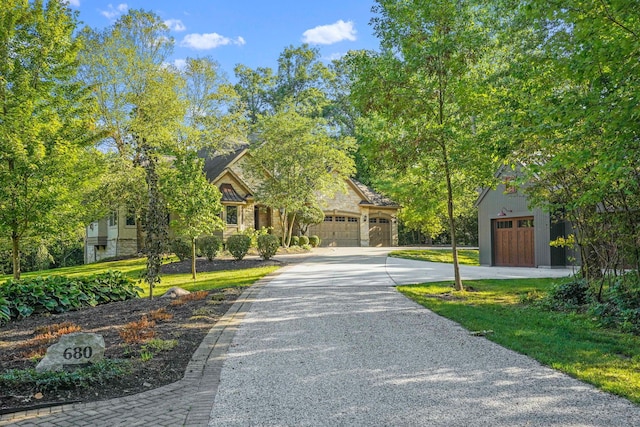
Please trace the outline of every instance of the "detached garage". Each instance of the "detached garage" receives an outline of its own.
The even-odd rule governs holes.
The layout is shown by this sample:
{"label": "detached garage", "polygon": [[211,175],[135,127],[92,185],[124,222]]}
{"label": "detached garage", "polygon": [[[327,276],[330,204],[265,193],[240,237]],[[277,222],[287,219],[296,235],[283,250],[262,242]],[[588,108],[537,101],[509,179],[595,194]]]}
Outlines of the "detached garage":
{"label": "detached garage", "polygon": [[516,171],[504,167],[496,176],[503,182],[494,189],[484,189],[476,201],[478,212],[478,232],[480,264],[490,266],[529,267],[564,267],[572,264],[571,259],[577,257],[572,249],[551,247],[550,242],[560,237],[567,237],[571,232],[571,226],[563,221],[554,221],[550,214],[540,209],[530,209],[525,195],[509,183],[516,178]]}

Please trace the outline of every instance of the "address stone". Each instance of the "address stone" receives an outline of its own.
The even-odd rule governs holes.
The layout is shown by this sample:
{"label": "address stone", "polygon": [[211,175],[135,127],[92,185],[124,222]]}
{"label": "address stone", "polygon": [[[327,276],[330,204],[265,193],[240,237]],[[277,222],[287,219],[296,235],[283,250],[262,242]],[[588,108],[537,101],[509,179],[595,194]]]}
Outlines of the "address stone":
{"label": "address stone", "polygon": [[53,371],[61,371],[64,365],[73,365],[90,363],[94,363],[104,358],[105,344],[104,339],[101,334],[77,332],[61,336],[59,341],[48,348],[45,356],[36,367],[36,372]]}

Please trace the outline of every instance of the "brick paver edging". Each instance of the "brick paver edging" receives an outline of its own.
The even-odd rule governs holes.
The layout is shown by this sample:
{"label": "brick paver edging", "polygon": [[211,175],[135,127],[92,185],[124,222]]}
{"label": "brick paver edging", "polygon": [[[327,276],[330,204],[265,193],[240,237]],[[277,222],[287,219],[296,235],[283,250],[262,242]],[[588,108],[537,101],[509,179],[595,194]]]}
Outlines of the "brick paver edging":
{"label": "brick paver edging", "polygon": [[261,288],[289,267],[285,266],[259,280],[243,292],[228,311],[211,329],[193,355],[181,380],[155,389],[128,396],[101,401],[63,405],[7,414],[0,416],[0,426],[14,425],[25,426],[48,425],[53,426],[76,425],[108,426],[125,425],[129,426],[144,425],[171,426],[181,425],[188,426],[204,426],[208,424],[226,353],[241,322]]}

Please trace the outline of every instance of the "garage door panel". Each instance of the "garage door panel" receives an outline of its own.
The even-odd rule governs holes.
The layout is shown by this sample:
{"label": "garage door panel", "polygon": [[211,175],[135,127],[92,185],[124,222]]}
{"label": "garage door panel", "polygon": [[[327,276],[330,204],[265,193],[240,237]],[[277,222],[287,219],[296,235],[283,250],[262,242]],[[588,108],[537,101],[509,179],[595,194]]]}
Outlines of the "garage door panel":
{"label": "garage door panel", "polygon": [[369,247],[387,247],[391,246],[391,224],[388,218],[372,217],[369,221]]}
{"label": "garage door panel", "polygon": [[494,265],[499,266],[535,266],[535,249],[533,217],[524,217],[522,218],[514,218],[495,220],[493,224]]}
{"label": "garage door panel", "polygon": [[319,236],[321,240],[321,246],[355,247],[360,246],[360,230],[358,217],[354,217],[339,215],[330,215],[325,217],[324,222],[310,227],[309,234]]}

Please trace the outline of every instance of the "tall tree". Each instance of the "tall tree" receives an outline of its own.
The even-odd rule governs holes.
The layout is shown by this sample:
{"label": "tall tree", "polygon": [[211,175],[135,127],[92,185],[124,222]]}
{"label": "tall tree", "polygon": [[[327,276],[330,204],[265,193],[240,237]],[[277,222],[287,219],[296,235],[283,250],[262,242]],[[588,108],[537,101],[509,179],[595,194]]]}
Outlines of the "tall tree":
{"label": "tall tree", "polygon": [[296,219],[296,213],[311,203],[311,199],[318,197],[329,197],[344,186],[344,180],[354,172],[353,162],[348,153],[353,147],[353,140],[348,137],[338,137],[330,135],[323,119],[306,117],[299,113],[291,106],[272,115],[261,116],[257,126],[257,142],[253,145],[249,160],[250,168],[246,171],[261,181],[256,193],[256,200],[272,208],[279,215],[283,246],[289,246],[292,229]]}
{"label": "tall tree", "polygon": [[93,105],[84,86],[73,81],[77,68],[77,54],[80,44],[74,33],[77,24],[76,17],[61,1],[6,0],[0,7],[0,232],[12,241],[13,277],[20,278],[20,243],[28,236],[44,237],[60,226],[78,225],[78,214],[83,212],[80,192],[88,181],[87,168],[92,158],[88,148],[91,144],[92,126],[90,115],[93,110]]}
{"label": "tall tree", "polygon": [[192,278],[196,280],[196,246],[197,238],[204,234],[211,234],[215,231],[223,229],[223,223],[219,215],[222,210],[220,190],[206,178],[203,169],[204,159],[198,157],[195,151],[187,151],[176,156],[170,172],[166,177],[163,187],[168,207],[175,219],[170,222],[176,234],[188,237],[191,243],[191,264]]}
{"label": "tall tree", "polygon": [[[373,138],[369,142],[369,157],[375,159],[379,165],[398,174],[406,174],[408,169],[425,164],[435,168],[444,183],[448,223],[454,262],[455,288],[462,291],[463,286],[459,271],[456,237],[456,192],[454,188],[454,176],[465,177],[460,184],[472,191],[479,184],[477,178],[487,173],[490,168],[481,169],[483,156],[482,145],[475,143],[475,113],[473,98],[468,90],[474,64],[481,58],[490,41],[479,15],[483,10],[469,2],[446,0],[410,0],[404,1],[378,0],[373,9],[377,15],[372,22],[383,49],[381,54],[362,52],[351,56],[357,65],[353,93],[354,102],[369,116],[360,123],[366,124]],[[429,186],[429,180],[424,180],[423,184]]]}
{"label": "tall tree", "polygon": [[[87,48],[83,52],[84,66],[80,77],[93,85],[95,96],[100,106],[99,120],[107,139],[123,159],[144,170],[146,187],[145,205],[137,206],[138,212],[145,212],[145,249],[148,257],[146,279],[151,289],[159,279],[160,257],[163,252],[166,235],[166,202],[159,186],[163,169],[163,158],[206,149],[213,152],[228,150],[244,135],[244,113],[237,105],[238,99],[232,87],[225,83],[217,64],[208,58],[188,59],[184,70],[179,70],[166,63],[174,43],[165,24],[153,13],[131,10],[112,26],[100,32],[85,28],[83,35],[87,42]],[[140,200],[134,197],[142,192],[132,188],[130,200]]]}
{"label": "tall tree", "polygon": [[495,105],[499,108],[495,128],[510,161],[527,165],[523,170],[527,191],[533,204],[565,217],[572,222],[581,253],[583,274],[589,278],[598,278],[603,270],[619,269],[632,264],[640,272],[640,253],[637,242],[640,238],[640,224],[637,213],[640,208],[640,149],[637,123],[640,79],[637,70],[637,57],[640,50],[640,23],[635,12],[640,5],[637,1],[553,1],[542,4],[532,1],[519,2],[504,0],[497,11],[503,25],[498,33],[502,42],[500,53],[506,57],[505,66],[494,74]]}

